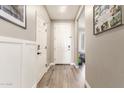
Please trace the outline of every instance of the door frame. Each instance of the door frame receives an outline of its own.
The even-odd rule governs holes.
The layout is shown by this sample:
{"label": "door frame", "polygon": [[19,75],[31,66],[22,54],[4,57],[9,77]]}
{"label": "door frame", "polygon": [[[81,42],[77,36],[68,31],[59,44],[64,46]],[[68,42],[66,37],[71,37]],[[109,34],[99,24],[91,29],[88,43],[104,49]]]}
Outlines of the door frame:
{"label": "door frame", "polygon": [[[38,57],[39,59],[39,56],[43,56],[44,52],[43,54],[41,50],[38,50],[38,45],[40,45],[42,44],[38,42],[38,36],[39,38],[38,33],[38,29],[37,24],[38,26],[37,22],[38,24],[37,19],[37,18],[41,18],[47,25],[47,31],[48,29],[48,25],[47,21],[43,18],[44,17],[36,12],[38,11],[35,11],[36,27],[36,34],[35,32],[36,36],[37,49],[37,53],[41,53],[38,55],[37,56],[37,61],[39,61]],[[40,68],[43,70],[39,72],[38,80],[37,81],[39,82],[47,70],[46,64],[48,64],[48,60],[47,59],[48,55],[47,51],[48,51],[47,49],[45,55],[46,53],[45,57],[46,55],[46,59],[45,68],[44,69]],[[48,30],[46,33],[46,39],[48,39],[47,36],[48,38]],[[48,46],[48,41],[46,40],[46,46]],[[42,62],[42,59],[41,62],[43,63],[45,62]],[[43,65],[43,64],[42,63],[42,65]]]}
{"label": "door frame", "polygon": [[[66,21],[68,20],[64,21],[66,20],[60,20],[62,21],[58,20],[53,20],[52,23],[52,30],[53,36],[52,34],[53,38],[52,36],[53,44],[53,49],[52,47],[53,51],[52,50],[53,54],[52,52],[53,56],[52,55],[53,59],[52,59],[54,64],[74,64],[74,21],[70,20]],[[72,62],[68,63],[64,62],[66,63],[57,63],[53,60],[55,59],[54,52],[54,47],[55,49],[54,44],[54,23],[71,23],[72,25],[72,33],[71,46],[71,60]]]}
{"label": "door frame", "polygon": [[85,12],[82,10],[86,10],[83,8],[86,8],[82,5],[81,5],[78,12],[74,21],[75,21],[75,25],[74,38],[74,52],[75,56],[74,54],[74,60],[75,64],[77,64],[78,54],[78,47],[79,43],[78,40],[79,36],[78,29],[78,19],[79,19],[82,12],[82,11]]}

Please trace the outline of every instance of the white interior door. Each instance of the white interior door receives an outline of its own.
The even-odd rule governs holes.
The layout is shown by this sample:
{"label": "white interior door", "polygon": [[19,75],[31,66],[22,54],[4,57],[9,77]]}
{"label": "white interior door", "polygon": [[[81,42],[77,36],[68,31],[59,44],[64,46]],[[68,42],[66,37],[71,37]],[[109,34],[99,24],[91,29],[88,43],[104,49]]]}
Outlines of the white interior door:
{"label": "white interior door", "polygon": [[42,17],[37,15],[37,40],[36,40],[38,44],[38,50],[37,48],[38,52],[37,53],[38,57],[37,55],[38,59],[37,57],[38,61],[38,73],[40,73],[40,76],[39,77],[40,79],[46,70],[47,58],[47,25],[45,21]]}
{"label": "white interior door", "polygon": [[72,57],[71,52],[72,54],[72,42],[71,44],[72,38],[72,23],[54,23],[53,30],[54,28],[54,62],[58,64],[68,64],[73,61],[70,59],[72,59],[71,55]]}

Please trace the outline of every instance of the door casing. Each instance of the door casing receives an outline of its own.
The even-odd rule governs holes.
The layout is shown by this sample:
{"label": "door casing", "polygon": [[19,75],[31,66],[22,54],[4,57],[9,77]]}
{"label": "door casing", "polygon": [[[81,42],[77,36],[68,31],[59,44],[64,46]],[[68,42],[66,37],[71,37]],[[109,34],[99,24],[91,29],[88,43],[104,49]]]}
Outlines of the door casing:
{"label": "door casing", "polygon": [[37,48],[37,59],[38,69],[37,73],[39,73],[38,76],[39,74],[38,79],[39,80],[40,80],[42,76],[43,76],[47,69],[46,65],[47,63],[47,28],[48,30],[47,26],[48,27],[46,22],[43,18],[42,16],[38,15],[36,17],[37,22],[36,20],[36,41],[38,45]]}
{"label": "door casing", "polygon": [[63,22],[57,21],[58,22],[53,22],[53,26],[54,40],[54,63],[57,64],[69,64],[73,63],[73,62],[74,53],[73,55],[74,51],[73,53],[74,43],[73,36],[74,28],[73,21],[67,21]]}

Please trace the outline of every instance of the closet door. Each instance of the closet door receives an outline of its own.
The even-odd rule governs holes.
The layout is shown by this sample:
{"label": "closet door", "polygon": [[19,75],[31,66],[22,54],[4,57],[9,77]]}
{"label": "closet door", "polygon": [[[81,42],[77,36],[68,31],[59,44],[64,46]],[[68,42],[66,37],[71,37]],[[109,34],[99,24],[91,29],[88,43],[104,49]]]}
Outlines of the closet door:
{"label": "closet door", "polygon": [[39,79],[41,79],[41,78],[45,72],[46,71],[47,57],[47,24],[43,18],[41,17],[43,16],[37,15],[37,34],[36,41],[38,45],[37,49],[37,53],[38,67]]}

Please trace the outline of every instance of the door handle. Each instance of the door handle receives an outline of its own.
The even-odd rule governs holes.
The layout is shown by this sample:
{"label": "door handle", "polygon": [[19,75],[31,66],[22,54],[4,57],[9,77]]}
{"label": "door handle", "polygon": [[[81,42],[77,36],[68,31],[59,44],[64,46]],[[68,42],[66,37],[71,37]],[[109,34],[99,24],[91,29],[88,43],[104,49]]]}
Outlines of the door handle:
{"label": "door handle", "polygon": [[43,54],[41,52],[37,52],[37,55]]}
{"label": "door handle", "polygon": [[45,49],[47,49],[47,46],[45,46]]}

